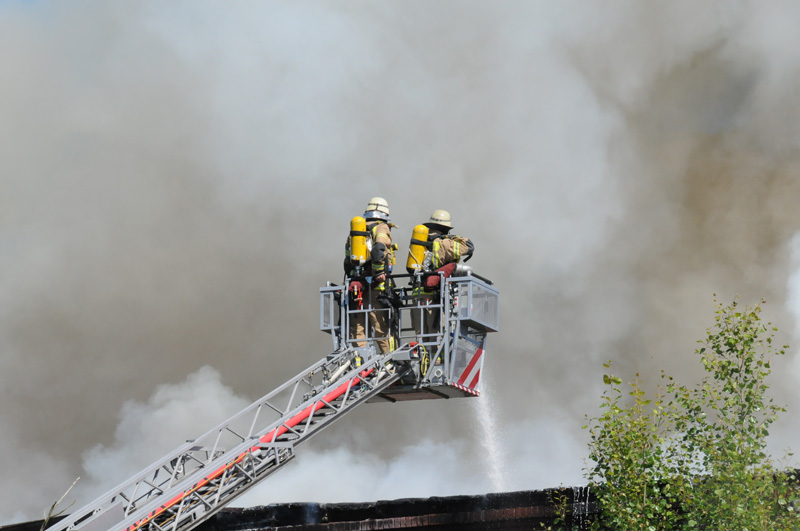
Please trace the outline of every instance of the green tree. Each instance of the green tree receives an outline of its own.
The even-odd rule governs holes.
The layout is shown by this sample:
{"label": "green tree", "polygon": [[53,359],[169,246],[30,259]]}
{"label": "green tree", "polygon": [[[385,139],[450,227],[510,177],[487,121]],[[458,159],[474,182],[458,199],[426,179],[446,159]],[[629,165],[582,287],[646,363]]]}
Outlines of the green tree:
{"label": "green tree", "polygon": [[[601,408],[605,411],[590,425],[590,459],[595,463],[588,473],[590,482],[599,488],[598,500],[601,518],[594,524],[597,529],[648,530],[673,529],[683,516],[674,509],[680,497],[675,484],[662,481],[667,477],[682,477],[676,470],[675,446],[671,441],[678,412],[674,402],[668,402],[660,390],[653,399],[647,399],[639,375],[627,385],[631,388],[626,394],[622,388],[622,378],[607,373],[603,381],[608,387],[602,398]],[[607,369],[611,369],[611,362],[604,365]]]}
{"label": "green tree", "polygon": [[692,518],[688,523],[703,529],[760,530],[795,529],[797,518],[788,504],[790,474],[777,470],[766,450],[769,427],[785,409],[768,396],[767,378],[774,358],[785,354],[786,345],[776,350],[773,346],[775,327],[760,319],[761,306],[740,308],[736,301],[726,307],[718,303],[714,323],[697,351],[706,374],[701,383],[691,390],[674,384],[670,386],[679,407],[690,413],[676,424],[682,434],[683,453],[691,457],[694,466],[691,490],[687,490],[683,505]]}
{"label": "green tree", "polygon": [[698,386],[689,388],[662,374],[667,384],[650,399],[646,399],[638,374],[626,396],[621,389],[622,379],[612,375],[603,376],[609,388],[604,392],[601,416],[590,420],[590,457],[594,463],[586,472],[599,491],[598,498],[601,513],[596,528],[631,530],[711,529],[747,531],[797,529],[798,515],[793,509],[795,478],[791,471],[777,469],[766,450],[767,429],[785,409],[768,396],[767,380],[773,359],[784,354],[786,346],[776,350],[773,346],[775,327],[760,320],[761,305],[740,309],[736,300],[727,307],[717,302],[715,321],[697,351],[706,375]]}

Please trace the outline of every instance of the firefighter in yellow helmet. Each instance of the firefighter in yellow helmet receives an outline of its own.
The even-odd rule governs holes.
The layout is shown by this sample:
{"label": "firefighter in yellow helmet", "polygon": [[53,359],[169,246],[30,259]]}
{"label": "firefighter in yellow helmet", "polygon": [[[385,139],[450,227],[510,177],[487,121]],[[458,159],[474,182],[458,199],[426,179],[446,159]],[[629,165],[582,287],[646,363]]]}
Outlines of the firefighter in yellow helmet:
{"label": "firefighter in yellow helmet", "polygon": [[[452,274],[456,264],[462,261],[466,262],[473,256],[474,246],[470,239],[450,234],[453,227],[450,212],[439,209],[432,213],[428,222],[416,227],[409,248],[409,260],[406,267],[414,280],[412,294],[418,305],[439,304],[439,271],[447,277]],[[438,308],[411,311],[412,325],[417,334],[436,334],[439,330],[440,313]],[[424,256],[418,253],[412,257],[420,247],[425,247]],[[427,228],[427,238],[423,241],[418,237],[425,234]],[[422,337],[422,341],[430,341],[431,337]]]}
{"label": "firefighter in yellow helmet", "polygon": [[[350,280],[350,299],[351,309],[369,308],[368,318],[364,318],[364,313],[351,314],[349,335],[351,339],[367,338],[365,325],[368,320],[371,331],[370,337],[377,337],[376,343],[380,353],[386,353],[395,349],[394,339],[391,334],[390,325],[390,317],[391,307],[386,296],[392,285],[389,276],[395,263],[394,247],[391,236],[391,228],[396,226],[390,222],[388,201],[381,197],[374,197],[368,201],[363,217],[355,217],[351,222],[351,230],[346,245],[346,252],[344,264],[345,274]],[[366,346],[366,341],[356,342],[357,347]]]}

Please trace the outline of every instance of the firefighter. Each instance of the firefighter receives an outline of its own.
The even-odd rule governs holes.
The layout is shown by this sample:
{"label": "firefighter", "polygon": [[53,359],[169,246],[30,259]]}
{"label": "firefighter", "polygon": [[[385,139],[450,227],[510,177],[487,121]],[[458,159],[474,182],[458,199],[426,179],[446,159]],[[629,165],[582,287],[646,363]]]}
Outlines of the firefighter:
{"label": "firefighter", "polygon": [[[409,260],[406,266],[413,279],[412,294],[417,305],[424,306],[431,304],[439,304],[440,296],[438,283],[441,279],[440,272],[447,276],[451,275],[455,265],[462,260],[466,262],[473,256],[474,246],[470,239],[449,234],[453,227],[450,212],[440,209],[433,212],[428,222],[416,227],[409,248]],[[411,311],[412,325],[417,334],[438,334],[440,329],[440,308],[431,308]],[[431,336],[419,338],[423,341],[430,341],[435,339]],[[425,234],[427,228],[427,238],[423,242],[419,237]],[[424,256],[421,252],[421,247],[425,247]]]}
{"label": "firefighter", "polygon": [[[351,222],[351,231],[346,243],[345,274],[350,280],[350,310],[366,308],[370,311],[351,313],[349,334],[351,339],[361,339],[367,337],[365,326],[367,320],[371,331],[370,337],[382,338],[375,341],[381,354],[395,350],[394,339],[390,331],[391,306],[388,300],[392,286],[390,275],[395,261],[394,247],[391,236],[391,229],[396,226],[390,221],[388,203],[383,197],[375,197],[369,200],[363,216],[354,218]],[[366,341],[358,341],[355,346],[361,347],[366,346]]]}

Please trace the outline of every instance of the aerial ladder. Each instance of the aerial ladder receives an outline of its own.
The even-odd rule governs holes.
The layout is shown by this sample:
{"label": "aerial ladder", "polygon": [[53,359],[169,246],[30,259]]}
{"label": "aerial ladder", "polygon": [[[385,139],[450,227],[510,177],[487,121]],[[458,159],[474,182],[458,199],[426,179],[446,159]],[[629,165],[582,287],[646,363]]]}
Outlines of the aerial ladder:
{"label": "aerial ladder", "polygon": [[[368,302],[355,304],[349,278],[340,286],[329,282],[320,289],[320,329],[331,335],[334,351],[204,435],[192,439],[100,497],[48,528],[54,531],[186,531],[194,529],[232,501],[294,459],[297,447],[362,403],[479,396],[482,369],[486,350],[486,335],[499,329],[499,293],[490,280],[473,273],[471,268],[461,265],[448,276],[438,272],[441,282],[435,299],[423,305],[416,300],[409,288],[389,289],[386,308],[370,308]],[[392,336],[400,346],[389,353],[379,353],[373,341],[383,339],[370,332],[368,314],[373,311],[389,312]],[[413,312],[435,312],[439,328],[425,331],[410,326]],[[351,320],[362,319],[368,336],[357,340],[348,335]],[[395,275],[394,279],[409,277],[414,281],[413,275]]]}

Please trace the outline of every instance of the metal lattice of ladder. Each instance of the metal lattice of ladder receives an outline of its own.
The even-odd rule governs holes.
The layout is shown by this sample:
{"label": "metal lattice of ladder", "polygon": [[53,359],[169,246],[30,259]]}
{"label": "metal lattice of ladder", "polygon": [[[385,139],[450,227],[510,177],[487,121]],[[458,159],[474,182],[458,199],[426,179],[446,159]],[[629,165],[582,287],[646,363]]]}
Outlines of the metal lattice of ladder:
{"label": "metal lattice of ladder", "polygon": [[[85,507],[69,516],[50,529],[57,531],[76,529],[88,531],[127,530],[185,530],[194,528],[256,483],[267,477],[294,458],[297,446],[355,407],[393,384],[410,369],[390,362],[393,353],[366,358],[358,368],[353,359],[365,349],[348,349],[323,359],[225,422],[195,440],[190,441]],[[407,346],[397,350],[413,350]]]}
{"label": "metal lattice of ladder", "polygon": [[[480,377],[485,355],[487,333],[497,331],[499,325],[498,292],[489,281],[468,271],[464,275],[441,279],[438,301],[423,305],[403,289],[395,291],[392,305],[382,307],[394,324],[390,334],[403,345],[390,353],[376,354],[374,341],[380,339],[367,331],[365,338],[350,338],[349,324],[352,319],[367,319],[368,312],[378,310],[360,305],[354,310],[347,288],[348,279],[341,285],[328,285],[320,290],[320,329],[332,336],[335,351],[204,435],[186,443],[99,498],[65,518],[49,529],[53,531],[188,531],[199,525],[246,491],[293,459],[298,446],[362,403],[479,396]],[[435,307],[441,316],[438,331],[428,334],[403,325],[413,313],[427,311]]]}

